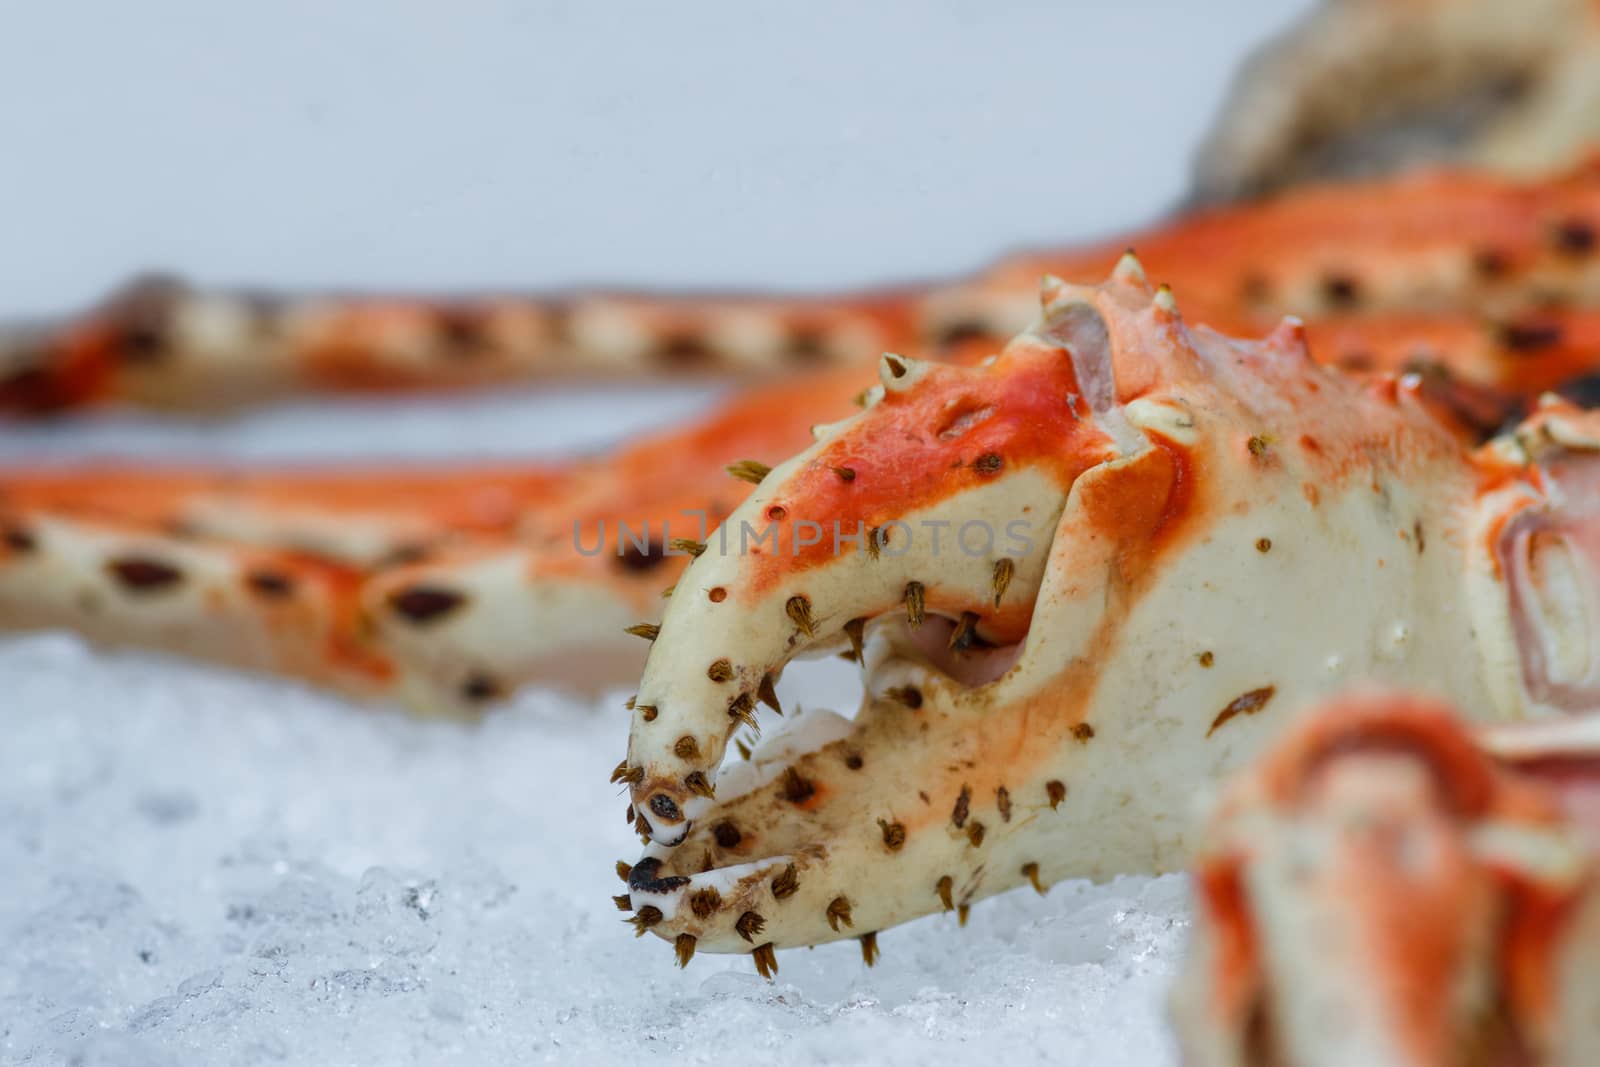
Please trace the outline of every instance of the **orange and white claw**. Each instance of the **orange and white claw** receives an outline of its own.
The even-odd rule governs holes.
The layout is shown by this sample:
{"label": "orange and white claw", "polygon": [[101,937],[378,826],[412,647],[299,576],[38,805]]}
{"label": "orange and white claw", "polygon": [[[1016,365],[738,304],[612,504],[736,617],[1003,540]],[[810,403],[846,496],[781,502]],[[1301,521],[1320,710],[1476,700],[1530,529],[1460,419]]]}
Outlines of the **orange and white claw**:
{"label": "orange and white claw", "polygon": [[[1591,950],[1600,931],[1600,866],[1552,783],[1498,766],[1444,702],[1398,692],[1369,689],[1325,704],[1225,790],[1206,824],[1195,865],[1195,924],[1192,945],[1172,1003],[1186,1062],[1207,1066],[1287,1063],[1332,1067],[1593,1063],[1600,1051],[1600,961]],[[1507,738],[1534,726],[1500,728]],[[1552,736],[1545,730],[1538,746],[1550,751]]]}
{"label": "orange and white claw", "polygon": [[[857,417],[820,429],[816,445],[771,471],[723,529],[783,520],[776,542],[712,541],[684,574],[653,639],[618,780],[630,783],[634,824],[650,841],[648,875],[692,879],[655,892],[702,886],[743,905],[759,901],[767,864],[814,870],[817,898],[781,921],[758,906],[775,946],[845,936],[815,903],[885,901],[864,923],[873,930],[1030,881],[1172,869],[1184,859],[1185,815],[1195,790],[1248,761],[1285,721],[1355,677],[1442,684],[1478,718],[1514,717],[1527,711],[1506,589],[1494,576],[1495,522],[1477,498],[1486,471],[1408,386],[1358,383],[1312,363],[1295,322],[1256,343],[1187,327],[1171,291],[1151,289],[1131,259],[1096,289],[1046,279],[1040,323],[993,360],[968,369],[884,358],[876,399]],[[717,775],[731,733],[749,724],[776,674],[796,654],[862,648],[868,698],[856,721],[789,768],[775,755],[771,781],[750,790],[736,771]],[[700,915],[665,900],[647,904],[662,931],[739,949],[738,913],[708,907]],[[889,532],[876,553],[795,536],[806,521]],[[963,528],[1000,534],[1016,521],[1027,535],[1013,552],[962,551]],[[1501,479],[1525,506],[1537,477],[1511,469]],[[946,523],[943,551],[933,548],[933,521]],[[1479,658],[1489,630],[1503,642]],[[845,759],[878,772],[854,777]]]}

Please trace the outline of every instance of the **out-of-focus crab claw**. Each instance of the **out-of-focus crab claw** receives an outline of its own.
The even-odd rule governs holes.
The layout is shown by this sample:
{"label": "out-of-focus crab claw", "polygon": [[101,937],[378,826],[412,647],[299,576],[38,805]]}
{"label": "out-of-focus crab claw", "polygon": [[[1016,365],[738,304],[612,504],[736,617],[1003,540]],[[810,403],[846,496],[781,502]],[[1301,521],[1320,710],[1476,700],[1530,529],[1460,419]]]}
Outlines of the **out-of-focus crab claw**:
{"label": "out-of-focus crab claw", "polygon": [[1173,1003],[1187,1062],[1196,1064],[1423,1065],[1498,1063],[1592,1063],[1600,1052],[1600,966],[1591,950],[1600,928],[1595,859],[1564,815],[1556,790],[1497,766],[1443,703],[1393,692],[1367,691],[1329,703],[1225,791],[1210,820],[1196,865],[1194,943]]}
{"label": "out-of-focus crab claw", "polygon": [[[752,952],[769,972],[774,948],[856,936],[1021,885],[1175,867],[1183,861],[1186,817],[1193,791],[1250,758],[1287,716],[1353,677],[1441,681],[1476,715],[1498,713],[1477,661],[1462,661],[1505,598],[1474,615],[1463,573],[1493,570],[1489,538],[1468,537],[1479,473],[1456,439],[1403,383],[1360,384],[1313,364],[1295,321],[1256,343],[1187,327],[1171,291],[1152,288],[1131,256],[1098,288],[1045,279],[1041,320],[994,359],[973,367],[935,366],[886,355],[866,411],[818,431],[815,445],[769,472],[685,570],[653,639],[618,780],[630,785],[634,825],[651,843],[629,880],[634,923],[691,948]],[[866,700],[853,722],[823,715],[720,779],[716,772],[734,732],[752,727],[781,670],[796,655],[848,650],[864,659]]]}

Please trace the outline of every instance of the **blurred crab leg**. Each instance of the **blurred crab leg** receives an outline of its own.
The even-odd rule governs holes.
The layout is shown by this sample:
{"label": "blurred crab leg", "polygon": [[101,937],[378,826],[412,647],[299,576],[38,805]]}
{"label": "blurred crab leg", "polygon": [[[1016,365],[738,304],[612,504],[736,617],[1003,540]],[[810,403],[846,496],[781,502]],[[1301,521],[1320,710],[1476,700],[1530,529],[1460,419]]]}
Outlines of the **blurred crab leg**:
{"label": "blurred crab leg", "polygon": [[1316,177],[1397,169],[1416,160],[1474,163],[1525,175],[1575,163],[1600,135],[1600,10],[1589,0],[1532,0],[1512,6],[1496,0],[1338,0],[1324,3],[1247,63],[1202,150],[1196,169],[1197,195],[1208,201],[1250,196]]}
{"label": "blurred crab leg", "polygon": [[373,697],[389,691],[397,676],[396,666],[367,639],[359,604],[362,576],[358,569],[294,554],[154,537],[139,529],[38,514],[25,517],[7,515],[0,523],[0,613],[9,628],[69,627],[93,639],[158,649],[246,668],[303,678],[354,696]]}
{"label": "blurred crab leg", "polygon": [[[1600,958],[1592,949],[1600,932],[1600,866],[1555,777],[1508,773],[1494,765],[1447,706],[1430,699],[1376,691],[1345,696],[1321,709],[1226,789],[1205,830],[1196,865],[1196,930],[1173,1006],[1186,1061],[1207,1067],[1288,1062],[1311,1065],[1437,1065],[1461,1063],[1591,1064],[1600,1054]],[[1542,731],[1544,748],[1574,720],[1559,720]],[[1495,731],[1508,739],[1541,726],[1520,724]]]}
{"label": "blurred crab leg", "polygon": [[87,316],[61,325],[10,330],[0,337],[0,410],[42,412],[107,401],[212,409],[288,391],[319,388],[434,387],[558,376],[690,370],[773,373],[822,365],[865,365],[886,349],[935,355],[964,338],[1003,341],[1029,324],[1037,278],[1046,271],[1082,283],[1102,278],[1126,246],[1136,247],[1153,276],[1178,287],[1193,320],[1236,332],[1269,328],[1281,313],[1334,320],[1376,313],[1459,311],[1513,324],[1526,308],[1559,300],[1578,306],[1600,302],[1600,167],[1524,183],[1483,175],[1437,173],[1296,191],[1269,202],[1202,212],[1097,247],[1014,256],[969,282],[841,299],[610,297],[436,301],[395,298],[336,298],[264,301],[236,294],[194,292],[169,283],[139,285]]}
{"label": "blurred crab leg", "polygon": [[0,335],[0,409],[40,412],[113,401],[193,409],[225,408],[295,391],[439,389],[535,379],[650,373],[774,373],[860,360],[861,353],[907,342],[906,301],[893,296],[772,301],[756,298],[606,296],[441,298],[357,297],[264,298],[243,293],[198,291],[165,279],[139,282],[79,319],[14,327]]}

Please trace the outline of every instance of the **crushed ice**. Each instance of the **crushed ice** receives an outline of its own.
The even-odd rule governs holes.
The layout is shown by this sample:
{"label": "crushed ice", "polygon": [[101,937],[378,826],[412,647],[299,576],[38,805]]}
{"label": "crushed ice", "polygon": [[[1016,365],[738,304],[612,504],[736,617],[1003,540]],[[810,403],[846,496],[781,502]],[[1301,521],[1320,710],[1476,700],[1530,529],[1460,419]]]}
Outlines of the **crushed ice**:
{"label": "crushed ice", "polygon": [[608,897],[620,890],[611,865],[636,851],[616,788],[605,781],[627,731],[621,693],[592,706],[553,694],[532,694],[478,726],[430,723],[353,708],[300,689],[140,656],[92,653],[71,637],[49,636],[0,642],[4,713],[0,767],[0,1063],[53,1064],[618,1062],[641,1053],[668,1053],[683,1062],[725,1062],[731,1052],[773,1063],[1172,1062],[1162,1003],[1187,924],[1181,877],[1060,884],[1044,899],[1024,890],[975,907],[967,930],[940,915],[880,934],[881,962],[867,971],[853,942],[781,953],[775,984],[756,977],[747,958],[700,955],[680,974],[665,943],[635,939]]}

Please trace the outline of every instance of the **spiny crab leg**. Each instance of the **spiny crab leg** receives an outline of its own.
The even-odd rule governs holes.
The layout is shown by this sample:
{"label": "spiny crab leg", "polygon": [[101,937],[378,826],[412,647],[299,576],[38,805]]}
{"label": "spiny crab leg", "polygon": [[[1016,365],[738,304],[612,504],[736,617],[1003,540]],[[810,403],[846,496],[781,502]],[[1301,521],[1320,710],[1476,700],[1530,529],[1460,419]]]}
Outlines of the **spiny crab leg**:
{"label": "spiny crab leg", "polygon": [[1190,952],[1172,1003],[1186,1062],[1202,1067],[1281,1063],[1316,1065],[1435,1065],[1465,1063],[1585,1064],[1600,1056],[1600,961],[1592,950],[1600,933],[1600,813],[1591,800],[1600,776],[1595,720],[1564,718],[1497,728],[1476,737],[1438,700],[1396,692],[1362,690],[1322,706],[1223,791],[1204,831],[1195,868],[1195,922]]}
{"label": "spiny crab leg", "polygon": [[[1581,168],[1539,181],[1519,182],[1483,175],[1436,173],[1297,190],[1269,202],[1200,212],[1097,247],[1014,256],[968,282],[849,298],[807,299],[588,296],[459,300],[384,298],[274,299],[192,290],[169,283],[137,285],[79,320],[7,331],[0,339],[0,410],[40,413],[111,401],[175,407],[223,407],[297,389],[432,388],[543,378],[681,371],[772,374],[826,366],[867,366],[885,349],[936,356],[965,341],[1001,342],[1029,325],[1037,277],[1048,272],[1080,283],[1102,279],[1126,246],[1137,247],[1152,273],[1184,293],[1189,319],[1238,333],[1266,330],[1283,314],[1341,322],[1374,314],[1467,317],[1484,332],[1488,354],[1471,357],[1459,377],[1516,388],[1523,356],[1552,344],[1549,318],[1528,314],[1557,300],[1578,309],[1600,302],[1600,168]],[[1439,357],[1448,369],[1454,345],[1444,345]]]}
{"label": "spiny crab leg", "polygon": [[[1183,859],[1186,809],[1194,790],[1234,769],[1311,700],[1360,678],[1438,685],[1476,718],[1517,718],[1540,706],[1600,635],[1560,590],[1569,573],[1600,590],[1600,568],[1559,541],[1508,542],[1526,516],[1579,515],[1599,444],[1593,418],[1552,400],[1515,433],[1474,455],[1426,403],[1417,380],[1358,382],[1313,364],[1295,322],[1254,343],[1186,326],[1170,290],[1153,291],[1131,257],[1097,290],[1046,282],[1041,321],[993,361],[965,369],[883,358],[881,387],[864,413],[820,431],[818,443],[772,471],[723,529],[781,520],[791,539],[761,546],[713,543],[684,573],[658,630],[639,688],[628,752],[615,775],[632,787],[632,816],[649,843],[622,899],[638,925],[693,949],[754,952],[769,972],[774,948],[859,935],[1023,884],[1172,868]],[[790,658],[810,651],[853,646],[866,635],[866,699],[853,724],[822,717],[802,729],[789,755],[755,754],[756,773],[717,777],[728,741]],[[1015,520],[1035,524],[1028,545],[934,557],[929,521],[1000,531]],[[876,555],[799,542],[801,521],[892,531]]]}

